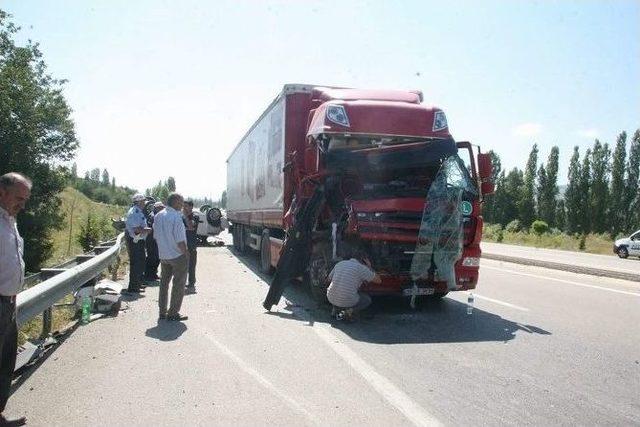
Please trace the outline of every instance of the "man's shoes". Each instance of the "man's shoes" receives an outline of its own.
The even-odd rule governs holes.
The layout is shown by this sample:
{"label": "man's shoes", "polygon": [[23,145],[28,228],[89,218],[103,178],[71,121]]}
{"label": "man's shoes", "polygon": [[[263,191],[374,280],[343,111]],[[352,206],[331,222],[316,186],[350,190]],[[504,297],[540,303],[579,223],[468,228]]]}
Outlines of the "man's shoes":
{"label": "man's shoes", "polygon": [[144,290],[147,286],[146,284],[142,283],[139,285],[140,289]]}
{"label": "man's shoes", "polygon": [[6,419],[4,415],[0,414],[0,427],[3,426],[11,427],[16,426],[22,426],[26,425],[26,417],[22,417],[14,419]]}
{"label": "man's shoes", "polygon": [[136,294],[140,294],[146,292],[142,289],[140,288],[136,288],[130,289],[129,287],[126,291],[129,293]]}
{"label": "man's shoes", "polygon": [[187,286],[185,289],[185,294],[196,294],[196,290],[195,286]]}
{"label": "man's shoes", "polygon": [[188,316],[183,315],[179,314],[175,314],[177,315],[173,315],[167,316],[167,320],[170,321],[183,321],[188,320]]}

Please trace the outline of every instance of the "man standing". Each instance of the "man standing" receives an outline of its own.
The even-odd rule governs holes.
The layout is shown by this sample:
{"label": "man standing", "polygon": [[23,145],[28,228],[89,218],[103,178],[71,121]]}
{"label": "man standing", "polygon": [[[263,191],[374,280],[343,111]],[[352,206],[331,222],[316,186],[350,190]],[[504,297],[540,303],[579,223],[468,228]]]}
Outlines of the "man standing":
{"label": "man standing", "polygon": [[187,246],[189,253],[188,280],[186,290],[187,294],[195,294],[196,274],[195,275],[197,259],[197,232],[198,218],[193,216],[193,202],[189,200],[184,202],[183,211],[183,216],[186,230]]}
{"label": "man standing", "polygon": [[12,172],[0,176],[0,359],[0,426],[20,426],[26,424],[26,417],[10,420],[3,415],[10,393],[11,383],[16,360],[17,349],[16,294],[22,289],[24,278],[24,263],[23,259],[24,249],[23,240],[19,234],[16,223],[16,215],[23,209],[30,196],[32,184],[28,178],[20,174]]}
{"label": "man standing", "polygon": [[[144,275],[144,280],[149,281],[155,281],[159,279],[157,272],[160,261],[159,259],[157,243],[151,231],[147,236],[145,240],[146,250],[146,263]],[[164,205],[160,200],[154,204],[153,210],[147,218],[147,223],[149,227],[153,227],[154,218],[156,214],[166,207]]]}
{"label": "man standing", "polygon": [[130,268],[128,292],[133,293],[140,293],[144,291],[145,286],[143,282],[143,276],[146,262],[145,249],[145,239],[147,235],[151,230],[147,225],[146,218],[144,214],[145,197],[141,194],[137,194],[132,197],[133,204],[127,213],[126,222],[126,239],[130,262]]}
{"label": "man standing", "polygon": [[356,249],[351,259],[338,262],[328,276],[331,282],[327,290],[327,298],[333,306],[332,315],[336,315],[347,320],[352,320],[352,315],[366,309],[371,303],[371,297],[367,294],[359,291],[362,284],[366,282],[381,283],[381,278],[371,267],[370,261],[366,255]]}
{"label": "man standing", "polygon": [[[154,221],[154,235],[158,245],[159,256],[161,263],[161,277],[159,299],[159,320],[166,319],[172,321],[188,320],[188,316],[183,316],[179,313],[185,290],[185,285],[188,267],[188,260],[189,254],[186,242],[186,232],[181,213],[184,200],[179,193],[171,193],[167,201],[167,207],[156,215]],[[173,276],[173,281],[171,293],[171,299],[168,312],[167,308],[169,284]]]}

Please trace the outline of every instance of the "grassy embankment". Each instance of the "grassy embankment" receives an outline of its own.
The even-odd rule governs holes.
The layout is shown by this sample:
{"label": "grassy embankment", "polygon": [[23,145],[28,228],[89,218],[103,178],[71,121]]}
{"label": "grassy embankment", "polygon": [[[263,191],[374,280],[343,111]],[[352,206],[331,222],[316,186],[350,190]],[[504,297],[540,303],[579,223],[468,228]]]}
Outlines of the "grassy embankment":
{"label": "grassy embankment", "polygon": [[[71,187],[67,187],[60,195],[61,203],[61,211],[65,213],[64,224],[61,230],[54,231],[52,236],[54,245],[53,254],[45,266],[55,266],[84,252],[77,240],[77,236],[80,231],[80,225],[86,224],[88,214],[90,213],[104,225],[105,234],[103,240],[107,239],[116,235],[116,231],[111,225],[110,217],[118,218],[124,215],[126,208],[119,206],[109,205],[92,201],[83,194]],[[20,345],[28,339],[37,338],[40,334],[42,327],[42,316],[38,316],[23,326],[20,331],[19,336]],[[53,331],[63,328],[75,315],[75,307],[60,307],[53,310]],[[73,296],[67,296],[61,303],[73,303]],[[127,258],[126,251],[121,256],[123,262]]]}
{"label": "grassy embankment", "polygon": [[539,236],[533,233],[524,231],[510,232],[500,228],[499,226],[490,224],[485,224],[483,234],[484,241],[518,245],[552,249],[557,249],[598,254],[612,255],[613,240],[607,234],[589,234],[585,236],[583,249],[581,249],[581,237],[569,235],[559,232],[553,232],[545,233]]}

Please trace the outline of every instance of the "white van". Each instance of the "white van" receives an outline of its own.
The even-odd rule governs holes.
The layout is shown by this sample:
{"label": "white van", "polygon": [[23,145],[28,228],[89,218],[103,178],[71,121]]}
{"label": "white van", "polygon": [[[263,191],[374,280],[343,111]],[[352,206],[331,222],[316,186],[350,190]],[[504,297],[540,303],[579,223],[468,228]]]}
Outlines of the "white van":
{"label": "white van", "polygon": [[614,244],[613,251],[621,258],[626,258],[629,256],[636,256],[640,257],[640,229],[628,237],[616,240]]}

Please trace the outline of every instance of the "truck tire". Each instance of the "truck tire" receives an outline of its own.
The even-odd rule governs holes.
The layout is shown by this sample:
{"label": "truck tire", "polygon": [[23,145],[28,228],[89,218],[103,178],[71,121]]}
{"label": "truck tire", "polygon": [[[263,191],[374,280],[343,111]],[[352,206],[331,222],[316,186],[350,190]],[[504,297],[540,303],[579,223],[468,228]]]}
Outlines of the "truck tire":
{"label": "truck tire", "polygon": [[273,273],[273,268],[271,264],[271,252],[270,237],[269,230],[265,229],[262,233],[261,239],[260,252],[260,262],[261,272],[269,275]]}
{"label": "truck tire", "polygon": [[238,249],[237,249],[240,254],[245,254],[246,252],[246,229],[244,225],[240,224],[237,226],[238,244]]}
{"label": "truck tire", "polygon": [[307,272],[304,277],[306,283],[314,300],[320,303],[328,303],[326,292],[328,287],[327,278],[328,273],[329,273],[327,264],[325,258],[320,255],[316,255],[311,258]]}
{"label": "truck tire", "polygon": [[443,292],[435,292],[434,294],[426,296],[426,300],[433,301],[438,301],[445,297],[449,292],[450,291],[447,291]]}
{"label": "truck tire", "polygon": [[203,205],[199,208],[201,212],[206,214],[209,209],[211,209],[211,206],[206,204],[204,205]]}
{"label": "truck tire", "polygon": [[239,234],[238,234],[240,226],[234,224],[231,231],[233,247],[235,251],[239,251]]}
{"label": "truck tire", "polygon": [[619,246],[617,253],[620,258],[624,259],[628,258],[629,254],[627,249],[625,246],[621,246],[620,248]]}

